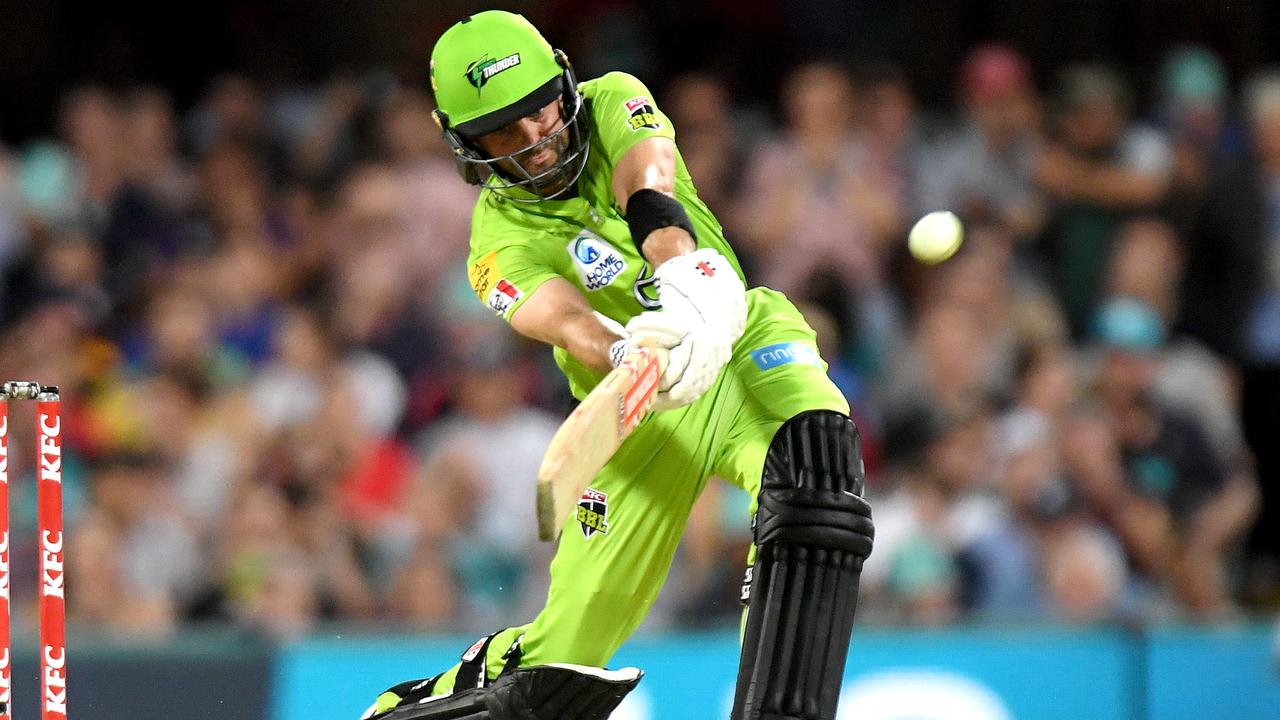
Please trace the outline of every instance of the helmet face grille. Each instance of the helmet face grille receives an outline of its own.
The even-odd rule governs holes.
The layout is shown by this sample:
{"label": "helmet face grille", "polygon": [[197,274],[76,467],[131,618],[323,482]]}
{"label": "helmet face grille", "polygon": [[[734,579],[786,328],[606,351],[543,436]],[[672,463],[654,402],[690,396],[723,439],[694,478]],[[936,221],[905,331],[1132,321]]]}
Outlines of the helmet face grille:
{"label": "helmet face grille", "polygon": [[[536,202],[570,195],[587,162],[589,155],[590,135],[589,126],[583,116],[583,104],[571,74],[566,73],[562,115],[566,115],[563,127],[549,136],[527,147],[513,153],[497,157],[485,157],[469,146],[456,153],[463,175],[471,181],[507,199],[519,202]],[[551,167],[536,174],[530,174],[519,161],[537,154],[549,146],[557,153],[557,160]]]}

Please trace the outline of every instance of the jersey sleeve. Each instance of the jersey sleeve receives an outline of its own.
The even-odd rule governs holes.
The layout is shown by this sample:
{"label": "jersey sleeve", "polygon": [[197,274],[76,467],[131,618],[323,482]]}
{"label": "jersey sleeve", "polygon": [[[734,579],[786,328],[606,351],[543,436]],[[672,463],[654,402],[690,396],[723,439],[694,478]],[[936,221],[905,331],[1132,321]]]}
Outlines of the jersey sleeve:
{"label": "jersey sleeve", "polygon": [[589,96],[600,145],[606,152],[611,167],[615,167],[622,156],[639,141],[651,137],[663,137],[674,140],[675,132],[669,118],[658,109],[649,91],[641,81],[633,76],[622,72],[611,72],[592,81]]}
{"label": "jersey sleeve", "polygon": [[543,283],[558,274],[550,262],[538,253],[533,238],[521,235],[514,227],[505,232],[485,234],[486,225],[479,222],[473,222],[473,233],[470,253],[467,261],[468,279],[473,290],[482,303],[509,323],[512,314]]}

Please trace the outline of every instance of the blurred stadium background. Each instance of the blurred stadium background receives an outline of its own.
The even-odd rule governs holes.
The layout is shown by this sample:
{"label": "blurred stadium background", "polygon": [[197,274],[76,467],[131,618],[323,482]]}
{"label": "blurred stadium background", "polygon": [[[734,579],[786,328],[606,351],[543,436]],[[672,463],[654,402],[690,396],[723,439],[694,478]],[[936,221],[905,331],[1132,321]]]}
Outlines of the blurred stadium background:
{"label": "blurred stadium background", "polygon": [[[694,180],[744,259],[752,280],[801,298],[863,431],[879,540],[867,569],[844,706],[847,718],[1280,718],[1280,489],[1280,5],[1259,0],[844,1],[672,2],[553,0],[495,4],[527,14],[588,78],[618,68],[643,78],[672,119]],[[140,4],[0,3],[0,376],[63,386],[71,712],[80,718],[353,718],[383,686],[444,668],[479,634],[529,617],[541,604],[549,548],[536,543],[531,506],[534,469],[570,398],[546,351],[515,339],[471,294],[463,275],[471,200],[431,122],[427,62],[434,39],[451,23],[490,4],[380,0]],[[744,496],[713,483],[699,505],[666,588],[646,626],[621,656],[651,673],[624,711],[627,720],[722,717],[736,662],[737,586],[748,538]],[[18,411],[11,427],[16,500],[12,570],[18,624],[33,632],[36,556],[30,422]],[[924,211],[954,209],[969,225],[965,250],[937,268],[916,265],[904,252],[906,228]],[[36,651],[30,634],[17,645],[17,717],[34,717]]]}

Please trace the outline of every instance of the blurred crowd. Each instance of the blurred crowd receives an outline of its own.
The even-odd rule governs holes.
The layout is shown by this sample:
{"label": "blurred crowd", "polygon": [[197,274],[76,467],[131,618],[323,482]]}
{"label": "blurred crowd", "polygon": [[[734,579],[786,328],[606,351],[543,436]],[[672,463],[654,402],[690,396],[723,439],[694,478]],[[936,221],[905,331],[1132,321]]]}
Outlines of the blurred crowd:
{"label": "blurred crowd", "polygon": [[[1233,82],[1212,52],[1192,46],[1170,52],[1150,103],[1139,105],[1123,73],[1086,64],[1040,75],[1012,48],[975,47],[955,74],[955,106],[934,114],[917,108],[909,79],[893,66],[800,65],[787,78],[774,108],[737,107],[723,79],[695,73],[652,85],[697,186],[741,256],[750,282],[782,289],[801,304],[860,426],[878,537],[863,577],[863,618],[930,625],[962,620],[1067,621],[1221,618],[1280,602],[1274,531],[1257,520],[1280,462],[1270,431],[1280,419],[1280,70]],[[73,623],[131,633],[163,633],[197,622],[228,622],[275,637],[295,637],[331,620],[428,630],[483,630],[530,618],[543,601],[550,547],[537,542],[532,508],[535,467],[571,399],[546,350],[518,338],[473,297],[463,271],[475,188],[463,185],[436,128],[425,89],[378,74],[335,76],[322,85],[270,87],[246,76],[222,76],[188,109],[157,87],[77,87],[64,95],[55,136],[0,149],[0,375],[63,387],[69,603]],[[736,594],[750,537],[743,493],[714,480],[698,504],[652,626],[737,622]],[[32,422],[11,422],[15,564],[35,564]],[[937,266],[921,266],[904,252],[913,219],[936,208],[956,211],[968,228],[962,252]],[[15,571],[20,600],[35,583]]]}

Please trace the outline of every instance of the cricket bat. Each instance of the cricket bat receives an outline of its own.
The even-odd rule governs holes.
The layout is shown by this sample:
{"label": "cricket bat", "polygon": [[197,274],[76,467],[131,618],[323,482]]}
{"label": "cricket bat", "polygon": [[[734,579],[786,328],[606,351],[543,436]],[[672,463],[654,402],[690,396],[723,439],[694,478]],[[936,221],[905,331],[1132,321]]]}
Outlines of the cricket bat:
{"label": "cricket bat", "polygon": [[635,349],[593,389],[562,424],[552,439],[539,470],[537,484],[537,512],[539,536],[544,541],[558,538],[566,522],[591,482],[652,407],[667,360],[667,350],[642,344]]}

